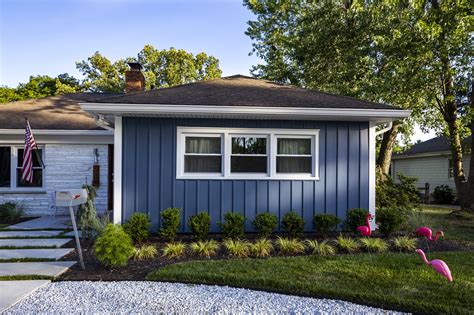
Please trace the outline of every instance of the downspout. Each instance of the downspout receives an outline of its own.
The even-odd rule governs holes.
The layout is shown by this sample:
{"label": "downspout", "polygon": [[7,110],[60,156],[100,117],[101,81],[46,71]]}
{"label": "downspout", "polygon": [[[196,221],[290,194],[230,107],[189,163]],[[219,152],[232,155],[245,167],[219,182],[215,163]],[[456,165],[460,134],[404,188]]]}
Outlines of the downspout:
{"label": "downspout", "polygon": [[380,135],[390,130],[393,126],[393,122],[391,120],[386,127],[376,132],[375,135],[376,136]]}
{"label": "downspout", "polygon": [[99,114],[97,116],[93,115],[95,116],[95,121],[96,125],[104,129],[114,132],[114,128],[110,126],[109,122],[105,119],[103,115]]}

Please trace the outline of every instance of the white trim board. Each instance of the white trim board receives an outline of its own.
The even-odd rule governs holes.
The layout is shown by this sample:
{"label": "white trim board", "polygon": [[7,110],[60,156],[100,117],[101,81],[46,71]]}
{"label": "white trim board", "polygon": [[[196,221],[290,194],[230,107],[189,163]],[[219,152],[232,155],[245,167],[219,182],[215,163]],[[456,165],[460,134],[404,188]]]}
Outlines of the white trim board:
{"label": "white trim board", "polygon": [[393,120],[402,119],[408,117],[412,112],[408,110],[393,109],[368,109],[346,108],[324,108],[290,107],[271,107],[249,106],[182,105],[156,104],[129,104],[107,103],[79,103],[82,109],[93,114],[102,114],[126,116],[175,117],[208,118],[251,119],[307,120],[361,121],[388,122]]}
{"label": "white trim board", "polygon": [[[36,137],[36,135],[59,135],[68,136],[66,135],[73,136],[109,136],[113,135],[113,132],[106,130],[61,130],[39,129],[33,129],[33,133]],[[0,129],[0,135],[24,135],[26,129]]]}
{"label": "white trim board", "polygon": [[122,117],[116,115],[115,119],[114,140],[114,165],[113,196],[113,220],[114,224],[122,224],[122,149]]}
{"label": "white trim board", "polygon": [[[376,124],[370,122],[369,129],[369,209],[368,209],[371,214],[375,216],[376,212],[376,153]],[[375,229],[375,220],[372,220],[372,228]]]}

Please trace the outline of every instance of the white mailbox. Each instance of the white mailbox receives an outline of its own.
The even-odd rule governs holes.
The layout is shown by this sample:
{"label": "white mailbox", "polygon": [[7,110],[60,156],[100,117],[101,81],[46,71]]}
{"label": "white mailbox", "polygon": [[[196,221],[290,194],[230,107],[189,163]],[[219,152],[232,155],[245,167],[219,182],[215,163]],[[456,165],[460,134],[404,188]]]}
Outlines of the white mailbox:
{"label": "white mailbox", "polygon": [[55,203],[56,207],[69,207],[79,205],[86,203],[87,199],[87,190],[85,189],[72,189],[70,190],[56,191],[55,199]]}

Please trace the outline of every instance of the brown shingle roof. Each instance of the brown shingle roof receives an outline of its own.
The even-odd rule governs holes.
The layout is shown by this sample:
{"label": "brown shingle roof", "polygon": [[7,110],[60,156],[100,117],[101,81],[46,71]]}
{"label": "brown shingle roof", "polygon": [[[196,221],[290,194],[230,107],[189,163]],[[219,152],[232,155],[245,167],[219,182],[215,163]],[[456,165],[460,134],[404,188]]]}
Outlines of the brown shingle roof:
{"label": "brown shingle roof", "polygon": [[24,117],[28,118],[33,129],[70,130],[103,130],[96,125],[92,115],[82,110],[79,104],[81,102],[96,102],[104,98],[108,98],[119,95],[119,93],[77,93],[75,94],[67,94],[36,99],[0,104],[0,129],[23,129],[25,126]]}
{"label": "brown shingle roof", "polygon": [[325,93],[313,90],[300,88],[294,86],[281,84],[270,81],[238,75],[218,79],[198,82],[167,88],[124,95],[97,101],[101,103],[146,104],[189,105],[246,106],[277,107],[301,107],[324,108],[346,108],[369,109],[398,109],[389,105],[371,102],[353,98]]}

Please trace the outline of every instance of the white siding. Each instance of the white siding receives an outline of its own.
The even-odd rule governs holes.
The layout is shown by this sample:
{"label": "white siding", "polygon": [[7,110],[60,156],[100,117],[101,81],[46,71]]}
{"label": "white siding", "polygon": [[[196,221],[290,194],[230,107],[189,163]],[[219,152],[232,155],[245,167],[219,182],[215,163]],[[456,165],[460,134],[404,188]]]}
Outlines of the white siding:
{"label": "white siding", "polygon": [[[397,159],[393,160],[392,169],[392,174],[402,173],[404,175],[418,178],[417,187],[423,187],[425,183],[429,183],[431,192],[436,186],[443,185],[448,185],[455,191],[455,186],[453,178],[448,178],[449,156],[445,156],[439,155],[440,156],[424,157],[418,157],[402,159]],[[464,169],[467,176],[469,173],[469,163],[470,159],[469,156],[465,156],[463,160]]]}
{"label": "white siding", "polygon": [[[0,204],[5,202],[12,201],[23,205],[29,215],[48,215],[54,213],[53,196],[54,191],[64,189],[72,189],[79,188],[85,183],[91,184],[92,178],[92,167],[94,163],[94,149],[98,148],[100,171],[100,186],[97,191],[98,195],[96,199],[97,210],[101,212],[107,210],[107,188],[108,182],[107,178],[108,164],[108,146],[104,144],[88,145],[90,144],[45,144],[44,162],[46,166],[44,170],[44,191],[37,193],[24,193],[0,192]],[[64,212],[65,209],[58,209]]]}

